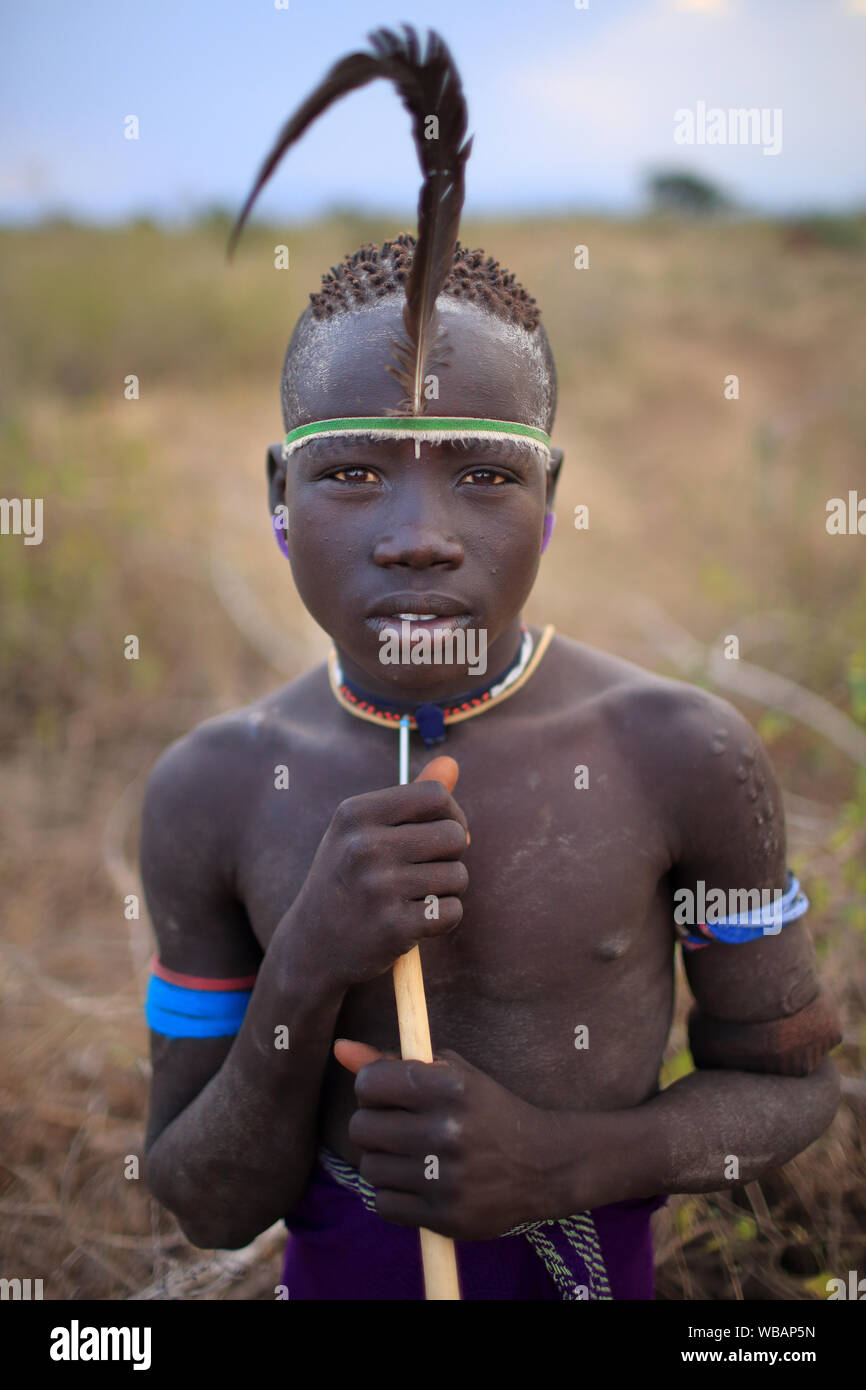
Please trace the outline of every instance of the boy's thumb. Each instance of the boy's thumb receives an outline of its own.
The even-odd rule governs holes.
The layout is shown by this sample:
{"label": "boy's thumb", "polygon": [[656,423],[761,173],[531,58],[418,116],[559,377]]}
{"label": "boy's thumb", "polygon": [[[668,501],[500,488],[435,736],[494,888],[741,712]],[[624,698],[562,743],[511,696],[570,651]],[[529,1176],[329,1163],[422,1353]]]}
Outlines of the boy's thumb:
{"label": "boy's thumb", "polygon": [[[434,758],[425,766],[414,780],[437,780],[444,785],[449,794],[453,792],[459,776],[459,766],[455,759],[446,755],[441,755]],[[472,841],[468,829],[465,836],[467,845]]]}
{"label": "boy's thumb", "polygon": [[444,785],[449,794],[455,789],[459,774],[459,767],[455,759],[446,755],[441,755],[434,758],[425,766],[414,780],[437,780]]}

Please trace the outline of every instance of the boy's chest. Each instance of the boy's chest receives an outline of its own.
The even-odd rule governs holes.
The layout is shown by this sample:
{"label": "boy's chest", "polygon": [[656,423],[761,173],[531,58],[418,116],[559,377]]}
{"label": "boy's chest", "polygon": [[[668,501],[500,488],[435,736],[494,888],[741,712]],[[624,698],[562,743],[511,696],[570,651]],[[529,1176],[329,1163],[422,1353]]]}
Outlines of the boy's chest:
{"label": "boy's chest", "polygon": [[[462,923],[452,934],[422,943],[422,956],[431,1027],[439,1045],[480,1057],[496,1053],[508,1071],[507,1054],[533,1036],[536,1055],[548,1030],[552,1057],[560,1056],[565,1036],[573,1058],[577,1028],[586,1025],[611,1048],[631,1010],[639,1030],[641,1015],[663,1008],[670,980],[670,916],[662,884],[668,866],[664,836],[653,807],[632,779],[626,762],[586,739],[582,749],[546,740],[507,757],[484,743],[469,721],[464,738],[452,738],[440,749],[457,758],[461,770],[454,796],[467,816],[472,840],[463,857],[469,876]],[[250,818],[240,879],[249,919],[263,947],[301,888],[318,845],[340,800],[386,784],[380,758],[390,750],[378,743],[373,759],[356,750],[354,760],[294,758],[282,803],[278,794],[263,797]],[[348,995],[340,1030],[378,1046],[395,1047],[396,1022],[390,976],[384,976]],[[435,754],[418,750],[413,757],[412,776]]]}

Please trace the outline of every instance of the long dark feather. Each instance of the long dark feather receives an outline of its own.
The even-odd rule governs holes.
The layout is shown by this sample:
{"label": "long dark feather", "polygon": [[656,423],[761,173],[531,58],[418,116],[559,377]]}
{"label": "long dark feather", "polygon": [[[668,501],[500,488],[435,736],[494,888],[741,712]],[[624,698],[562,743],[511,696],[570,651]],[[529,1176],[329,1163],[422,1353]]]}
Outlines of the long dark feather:
{"label": "long dark feather", "polygon": [[[424,178],[418,203],[418,236],[407,284],[401,339],[393,345],[397,365],[389,367],[403,387],[405,398],[400,408],[421,415],[425,409],[424,382],[430,368],[440,362],[444,335],[434,306],[451,269],[464,197],[464,174],[472,140],[465,141],[467,112],[459,75],[443,39],[430,30],[426,54],[421,58],[417,36],[411,27],[403,24],[404,38],[383,27],[368,36],[374,53],[352,53],[338,62],[283,128],[260,171],[231,234],[228,253],[231,257],[253,204],[285,152],[323,111],[341,96],[381,76],[393,82],[412,118],[414,142]],[[424,138],[429,117],[438,118],[438,138]]]}

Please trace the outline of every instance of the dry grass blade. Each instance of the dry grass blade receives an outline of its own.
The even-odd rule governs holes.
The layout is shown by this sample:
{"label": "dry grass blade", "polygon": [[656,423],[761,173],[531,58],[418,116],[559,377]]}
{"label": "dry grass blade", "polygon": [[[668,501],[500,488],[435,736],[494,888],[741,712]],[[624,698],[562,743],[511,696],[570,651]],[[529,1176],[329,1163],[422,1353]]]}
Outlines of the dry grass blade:
{"label": "dry grass blade", "polygon": [[210,1299],[231,1285],[237,1283],[255,1266],[274,1255],[285,1244],[286,1232],[283,1222],[278,1222],[259,1235],[250,1245],[238,1251],[221,1252],[205,1260],[169,1271],[163,1279],[152,1283],[132,1296],[132,1301],[146,1301],[187,1298]]}

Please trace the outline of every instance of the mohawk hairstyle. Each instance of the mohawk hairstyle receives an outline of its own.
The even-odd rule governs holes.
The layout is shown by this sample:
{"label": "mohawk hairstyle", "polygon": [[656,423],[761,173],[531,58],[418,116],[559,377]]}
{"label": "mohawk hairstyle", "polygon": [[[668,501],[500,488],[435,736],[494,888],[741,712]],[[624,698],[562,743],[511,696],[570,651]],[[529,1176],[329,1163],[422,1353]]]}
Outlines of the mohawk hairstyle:
{"label": "mohawk hairstyle", "polygon": [[[316,320],[372,303],[388,294],[402,292],[410,275],[417,241],[414,235],[403,233],[379,246],[368,242],[322,276],[322,289],[310,294],[310,314]],[[481,249],[469,250],[456,241],[451,267],[439,292],[466,301],[476,302],[501,318],[533,333],[539,325],[540,313],[536,302],[514,276]]]}

